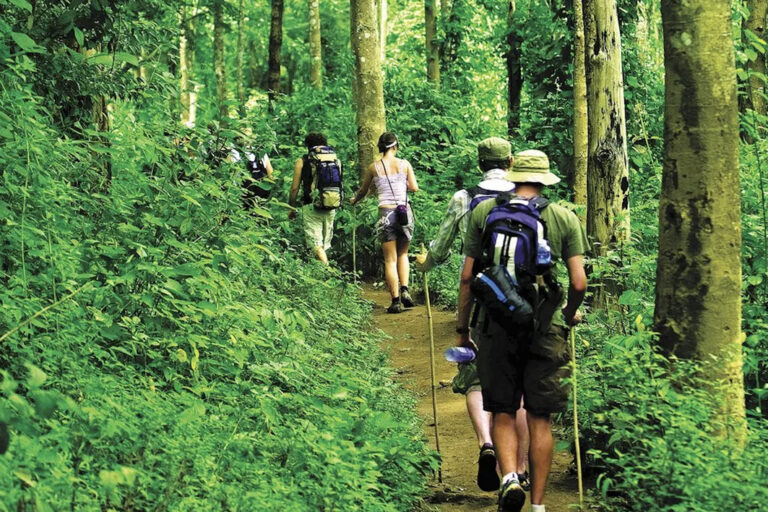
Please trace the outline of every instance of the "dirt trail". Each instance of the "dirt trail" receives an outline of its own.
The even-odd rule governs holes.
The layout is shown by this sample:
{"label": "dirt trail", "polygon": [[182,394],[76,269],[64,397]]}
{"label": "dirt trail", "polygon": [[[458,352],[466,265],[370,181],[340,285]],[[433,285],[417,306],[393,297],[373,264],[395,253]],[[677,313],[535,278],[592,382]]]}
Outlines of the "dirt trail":
{"label": "dirt trail", "polygon": [[[444,350],[455,343],[455,314],[451,311],[442,311],[433,307],[436,367],[436,380],[438,384],[437,397],[440,444],[443,461],[442,469],[443,483],[439,484],[436,478],[430,485],[432,492],[429,501],[439,512],[497,512],[496,492],[483,492],[476,485],[477,460],[478,450],[476,438],[466,411],[463,396],[451,393],[450,382],[455,373],[455,364],[445,361],[442,355]],[[424,431],[434,448],[434,432],[430,386],[429,343],[426,310],[425,306],[418,306],[401,314],[391,316],[385,312],[390,300],[388,292],[365,285],[364,296],[375,303],[373,314],[374,325],[393,338],[385,342],[384,348],[389,354],[403,384],[418,396],[418,413],[424,420]],[[569,473],[570,454],[556,451],[550,476],[546,502],[548,512],[563,512],[574,510],[574,504],[579,504],[576,478]],[[529,510],[529,498],[523,511]]]}

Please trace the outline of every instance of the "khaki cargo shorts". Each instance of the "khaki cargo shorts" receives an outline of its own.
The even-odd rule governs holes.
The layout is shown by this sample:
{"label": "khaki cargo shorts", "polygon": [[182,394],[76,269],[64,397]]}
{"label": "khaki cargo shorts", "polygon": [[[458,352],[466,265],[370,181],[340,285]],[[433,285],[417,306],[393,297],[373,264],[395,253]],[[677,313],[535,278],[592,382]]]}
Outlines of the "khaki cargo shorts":
{"label": "khaki cargo shorts", "polygon": [[320,247],[327,251],[331,245],[331,240],[333,236],[333,222],[335,218],[336,210],[327,210],[317,209],[311,204],[301,207],[302,215],[303,228],[307,245],[309,248]]}

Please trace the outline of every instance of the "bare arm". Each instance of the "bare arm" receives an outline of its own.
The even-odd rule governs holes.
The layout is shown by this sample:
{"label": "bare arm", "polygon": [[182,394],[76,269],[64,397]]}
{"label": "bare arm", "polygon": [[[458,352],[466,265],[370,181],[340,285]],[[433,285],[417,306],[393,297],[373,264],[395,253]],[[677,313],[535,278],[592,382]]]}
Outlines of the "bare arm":
{"label": "bare arm", "polygon": [[468,327],[469,327],[470,312],[472,299],[472,293],[470,288],[470,284],[473,278],[474,258],[467,256],[461,273],[458,302],[458,317],[457,326],[459,330],[464,330],[464,332],[459,334],[457,345],[475,348],[470,340]]}
{"label": "bare arm", "polygon": [[373,163],[369,168],[364,176],[363,181],[360,188],[357,192],[354,197],[350,199],[350,203],[353,205],[365,198],[369,191],[372,180],[375,172]]}
{"label": "bare arm", "polygon": [[417,192],[419,188],[417,182],[412,166],[408,162],[407,175],[407,180],[408,190],[412,192]]}
{"label": "bare arm", "polygon": [[265,155],[265,166],[268,178],[272,178],[273,176],[274,170],[271,164],[269,157]]}
{"label": "bare arm", "polygon": [[583,300],[587,289],[587,280],[584,268],[582,255],[577,255],[567,259],[566,263],[569,275],[569,284],[567,302],[563,310],[563,314],[568,325],[573,325],[579,322],[581,318],[577,315],[577,311]]}
{"label": "bare arm", "polygon": [[290,191],[289,199],[289,203],[291,206],[295,206],[301,180],[302,171],[303,165],[303,159],[299,158],[296,162],[294,168],[293,180]]}

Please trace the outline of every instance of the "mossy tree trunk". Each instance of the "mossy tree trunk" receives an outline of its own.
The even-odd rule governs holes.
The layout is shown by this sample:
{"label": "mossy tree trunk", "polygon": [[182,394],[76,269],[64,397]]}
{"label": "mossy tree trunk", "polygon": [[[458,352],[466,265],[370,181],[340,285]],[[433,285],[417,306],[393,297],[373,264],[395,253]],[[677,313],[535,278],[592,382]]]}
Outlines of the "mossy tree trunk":
{"label": "mossy tree trunk", "polygon": [[[574,194],[574,203],[586,207],[587,203],[587,179],[589,143],[588,136],[588,112],[585,61],[585,42],[583,9],[582,0],[573,0],[574,28],[574,65],[573,88],[574,103],[573,120],[573,149],[574,153],[572,186]],[[586,217],[581,216],[583,223]]]}
{"label": "mossy tree trunk", "polygon": [[629,189],[625,113],[621,53],[621,41],[616,0],[584,0],[585,31],[595,39],[586,48],[586,67],[589,123],[588,128],[589,147],[588,154],[587,200],[587,230],[594,243],[593,248],[597,254],[604,255],[612,247],[629,238]]}
{"label": "mossy tree trunk", "polygon": [[309,34],[310,64],[310,84],[317,89],[321,89],[323,85],[322,72],[322,61],[321,32],[319,10],[319,0],[308,0]]}
{"label": "mossy tree trunk", "polygon": [[353,40],[352,45],[355,54],[356,76],[354,88],[355,95],[358,141],[358,169],[361,176],[377,155],[376,143],[380,135],[386,128],[383,92],[383,81],[378,44],[377,23],[374,0],[351,0],[351,23]]}
{"label": "mossy tree trunk", "polygon": [[[756,52],[755,58],[750,60],[746,66],[749,72],[748,91],[748,99],[747,103],[757,114],[766,115],[765,89],[766,57],[764,53]],[[768,14],[768,0],[747,0],[749,15],[744,24],[745,33],[743,38],[746,48],[755,51],[752,45],[750,36],[746,33],[746,29],[760,39],[765,40],[766,34],[765,26]]]}
{"label": "mossy tree trunk", "polygon": [[721,434],[744,440],[746,430],[741,349],[741,249],[738,116],[734,55],[731,33],[730,0],[662,0],[662,11],[666,76],[665,151],[659,218],[659,250],[656,290],[655,324],[660,335],[659,342],[666,351],[680,357],[699,359],[703,365],[703,374],[716,393],[725,393],[717,402],[723,407],[712,418]]}
{"label": "mossy tree trunk", "polygon": [[228,116],[228,108],[226,104],[227,95],[224,38],[223,0],[215,0],[213,6],[214,29],[213,34],[214,72],[216,79],[216,86],[217,100],[219,111],[219,116],[222,120]]}
{"label": "mossy tree trunk", "polygon": [[433,83],[439,84],[440,80],[440,68],[439,47],[436,41],[437,29],[437,17],[435,4],[436,0],[425,0],[425,23],[427,70],[427,76],[429,81]]}
{"label": "mossy tree trunk", "polygon": [[271,9],[271,18],[269,42],[268,77],[268,81],[267,86],[270,106],[280,91],[281,53],[282,39],[282,21],[284,6],[283,0],[272,0]]}

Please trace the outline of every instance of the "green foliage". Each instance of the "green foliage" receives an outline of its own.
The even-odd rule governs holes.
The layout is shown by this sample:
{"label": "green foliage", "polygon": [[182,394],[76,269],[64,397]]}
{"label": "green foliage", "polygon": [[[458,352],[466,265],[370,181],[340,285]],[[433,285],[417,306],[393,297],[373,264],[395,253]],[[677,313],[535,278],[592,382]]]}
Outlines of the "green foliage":
{"label": "green foliage", "polygon": [[[0,461],[0,509],[66,509],[247,510],[411,510],[423,491],[425,475],[436,469],[437,459],[424,445],[421,425],[413,413],[413,400],[395,385],[367,321],[371,308],[359,299],[359,289],[317,264],[307,265],[299,256],[304,250],[283,238],[273,217],[285,214],[279,203],[247,213],[241,209],[242,168],[227,164],[210,168],[202,159],[207,131],[184,133],[190,141],[177,144],[164,107],[136,109],[134,103],[116,101],[113,128],[99,143],[82,144],[51,128],[50,114],[21,75],[28,63],[22,56],[1,71],[0,118],[14,118],[0,129],[2,240],[3,253],[0,373],[0,423],[9,448]],[[111,163],[112,179],[106,185],[100,164],[105,157]]]}
{"label": "green foliage", "polygon": [[665,359],[653,349],[654,336],[644,328],[644,321],[640,320],[630,336],[619,334],[604,339],[601,328],[583,329],[579,337],[590,340],[589,346],[580,343],[579,394],[583,434],[582,447],[591,466],[602,471],[596,482],[608,510],[657,511],[667,510],[706,511],[739,508],[758,510],[768,497],[763,483],[768,473],[764,454],[767,447],[766,425],[758,421],[754,422],[749,444],[743,449],[727,438],[719,437],[714,430],[729,419],[713,417],[713,411],[721,409],[717,397],[706,391],[712,387],[693,365],[682,361]]}

